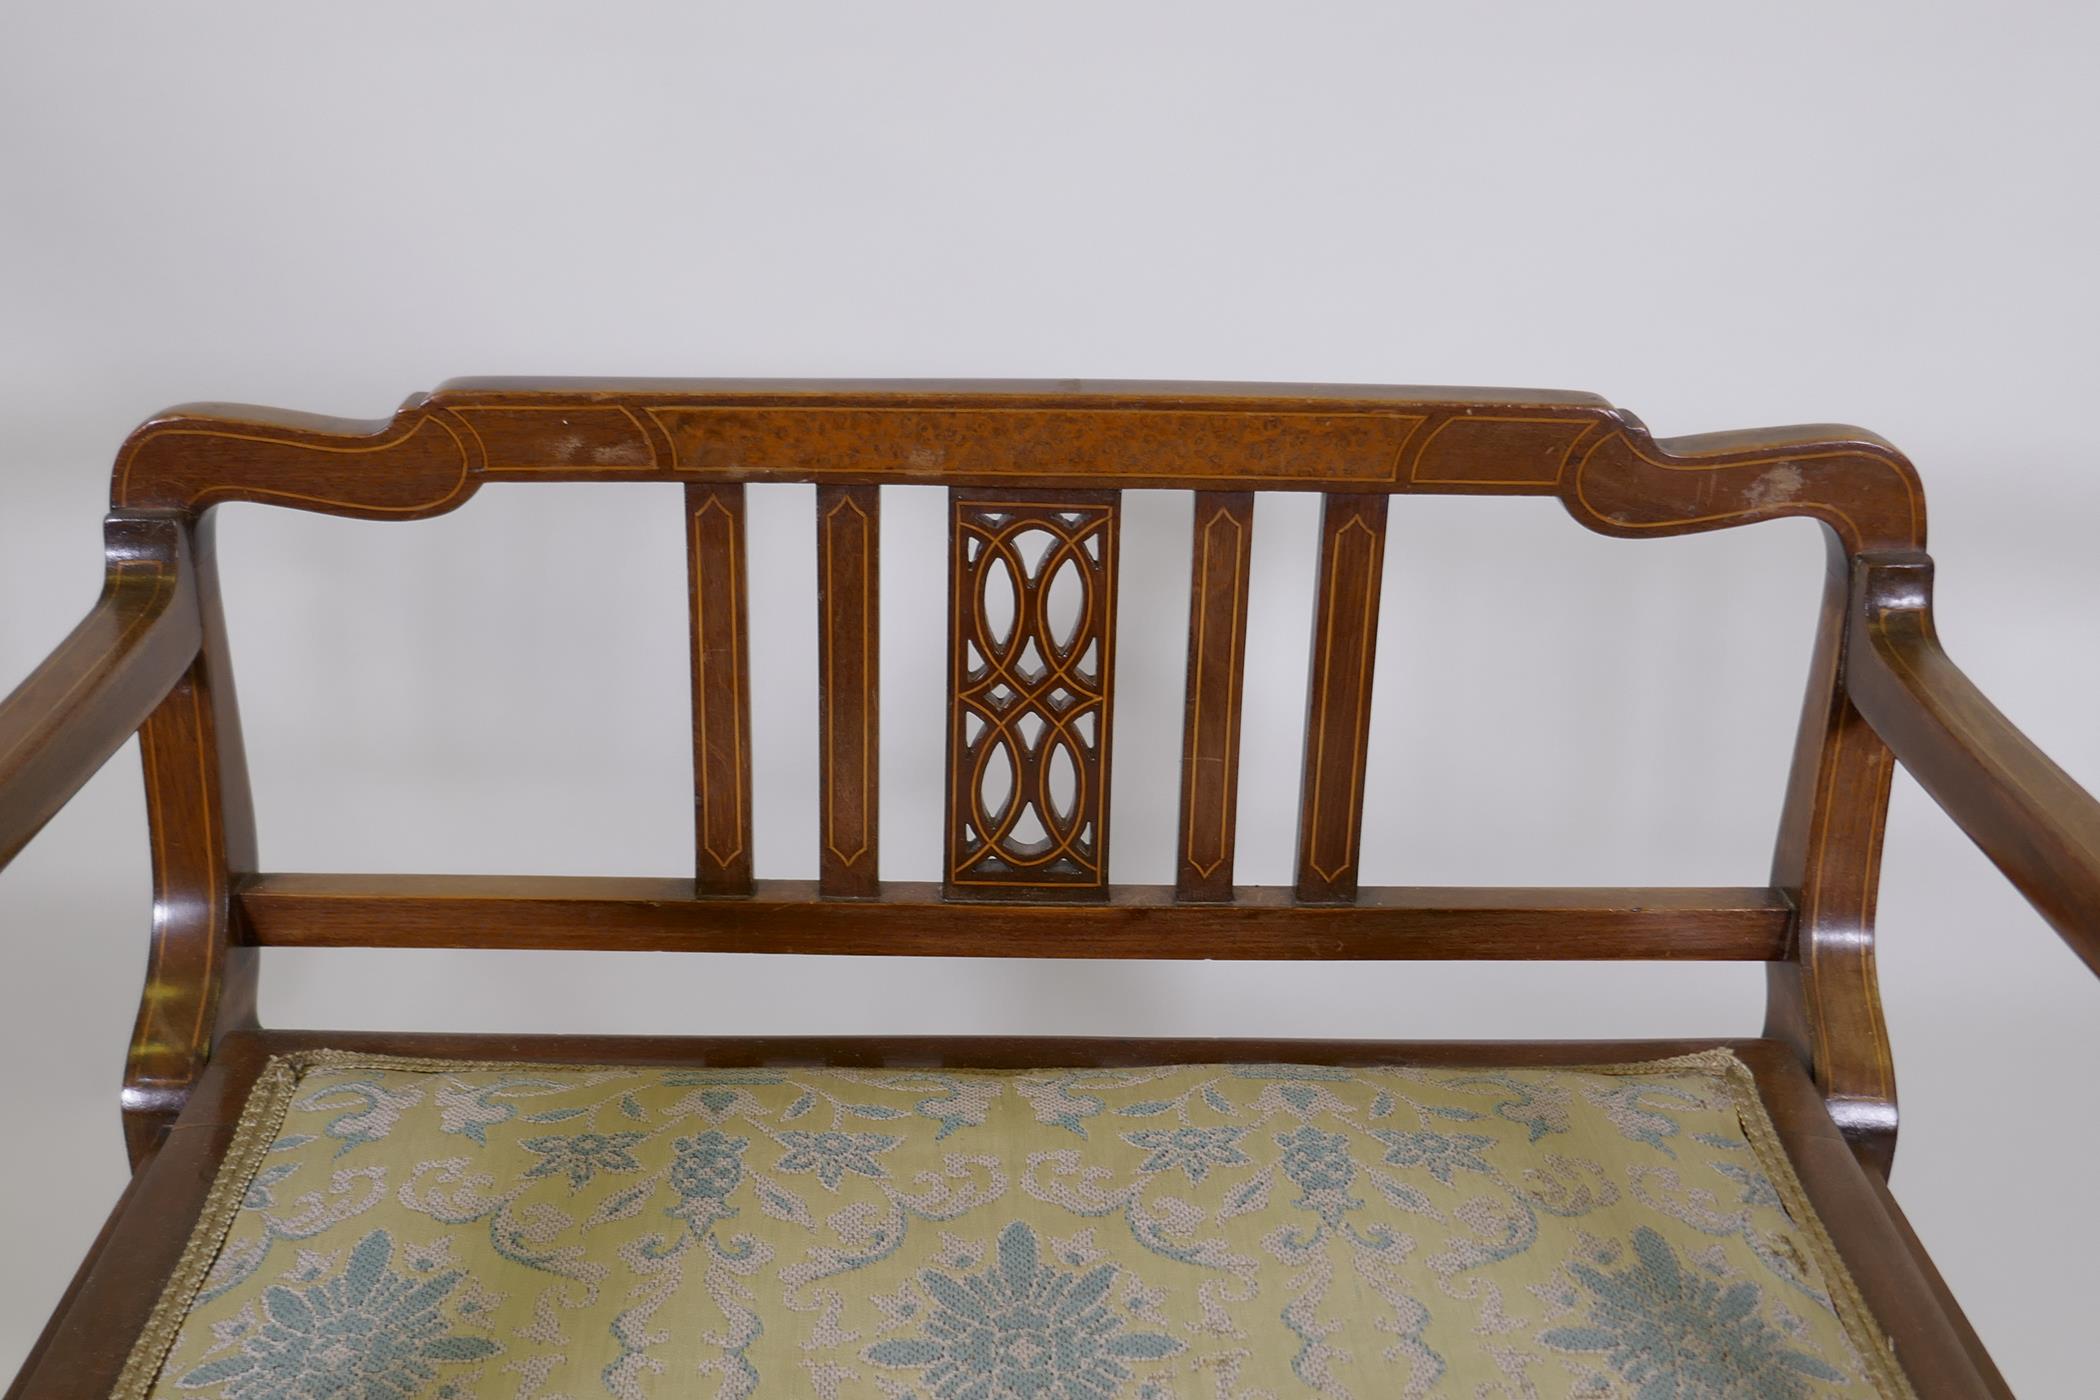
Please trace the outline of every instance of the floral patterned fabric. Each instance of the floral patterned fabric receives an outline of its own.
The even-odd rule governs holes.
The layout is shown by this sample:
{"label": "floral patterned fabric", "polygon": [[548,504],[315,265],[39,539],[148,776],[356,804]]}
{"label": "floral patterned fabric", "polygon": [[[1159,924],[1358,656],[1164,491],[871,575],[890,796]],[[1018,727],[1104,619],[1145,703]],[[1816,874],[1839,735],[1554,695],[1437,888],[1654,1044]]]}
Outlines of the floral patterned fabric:
{"label": "floral patterned fabric", "polygon": [[1725,1052],[1656,1064],[1544,1070],[1226,1065],[1010,1072],[463,1065],[319,1052],[276,1060],[257,1085],[205,1216],[118,1393],[186,1400],[819,1396],[826,1400],[1088,1400],[1401,1395],[1715,1397],[1886,1396],[1910,1393],[1779,1153],[1746,1071]]}

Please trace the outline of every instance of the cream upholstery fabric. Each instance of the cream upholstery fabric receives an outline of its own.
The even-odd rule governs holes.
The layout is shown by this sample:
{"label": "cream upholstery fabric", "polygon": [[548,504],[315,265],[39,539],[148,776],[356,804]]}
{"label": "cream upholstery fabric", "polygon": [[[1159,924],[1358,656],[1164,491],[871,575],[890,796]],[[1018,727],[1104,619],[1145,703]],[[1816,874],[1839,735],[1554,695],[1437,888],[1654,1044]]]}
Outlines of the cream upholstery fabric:
{"label": "cream upholstery fabric", "polygon": [[453,1064],[319,1053],[274,1062],[259,1084],[185,1263],[139,1345],[120,1395],[205,1398],[797,1396],[993,1400],[1304,1396],[1794,1396],[1908,1394],[1903,1381],[1802,1197],[1740,1064],[1721,1052],[1684,1060],[1572,1070],[1362,1068],[1250,1065],[1010,1072],[601,1068]]}

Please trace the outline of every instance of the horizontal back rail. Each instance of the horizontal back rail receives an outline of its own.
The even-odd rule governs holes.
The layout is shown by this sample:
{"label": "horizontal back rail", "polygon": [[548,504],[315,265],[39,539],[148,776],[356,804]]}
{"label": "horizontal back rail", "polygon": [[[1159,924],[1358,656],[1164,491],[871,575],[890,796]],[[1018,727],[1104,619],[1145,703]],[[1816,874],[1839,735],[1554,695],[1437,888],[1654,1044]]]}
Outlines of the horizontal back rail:
{"label": "horizontal back rail", "polygon": [[1111,886],[1099,903],[984,906],[950,901],[934,883],[888,882],[871,901],[821,901],[814,882],[760,879],[749,899],[725,900],[696,896],[691,880],[672,878],[266,874],[245,882],[238,896],[250,937],[259,945],[304,947],[559,948],[802,954],[1187,959],[1631,959],[1772,961],[1789,955],[1792,908],[1782,896],[1765,888],[1570,888],[1364,887],[1351,905],[1303,906],[1281,887],[1240,887],[1230,903],[1177,902],[1173,886]]}
{"label": "horizontal back rail", "polygon": [[1591,394],[1458,388],[1056,381],[604,381],[456,380],[375,423],[228,405],[184,405],[142,425],[120,451],[111,492],[115,507],[199,510],[222,501],[255,501],[352,516],[404,519],[450,511],[487,481],[771,481],[1065,489],[1164,488],[1554,496],[1588,527],[1621,536],[1706,530],[1796,514],[1821,519],[1852,551],[1924,547],[1924,500],[1911,464],[1885,440],[1860,428],[1827,425],[1657,440],[1632,416]]}

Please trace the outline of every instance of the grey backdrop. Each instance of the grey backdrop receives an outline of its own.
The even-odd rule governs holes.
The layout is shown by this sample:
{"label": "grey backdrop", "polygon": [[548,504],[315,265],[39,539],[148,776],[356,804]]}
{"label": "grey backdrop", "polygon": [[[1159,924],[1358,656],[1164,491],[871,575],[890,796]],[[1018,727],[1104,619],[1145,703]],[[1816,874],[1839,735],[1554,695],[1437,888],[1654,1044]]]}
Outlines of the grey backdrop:
{"label": "grey backdrop", "polygon": [[[1099,5],[367,4],[10,5],[0,17],[0,685],[31,667],[93,599],[107,460],[130,424],[166,402],[222,397],[372,418],[447,375],[496,373],[1141,376],[1522,384],[1602,390],[1665,433],[1836,418],[1872,425],[1915,454],[1930,489],[1946,639],[1960,661],[2075,775],[2100,783],[2100,480],[2094,476],[2096,12],[2087,6]],[[224,525],[230,612],[268,867],[661,874],[688,869],[691,835],[681,544],[675,487],[492,487],[452,518],[390,527],[231,507]],[[1549,502],[1417,498],[1393,511],[1363,874],[1377,882],[1756,883],[1764,878],[1818,585],[1820,544],[1801,521],[1672,542],[1590,536]],[[1748,1033],[1758,1024],[1756,968],[1137,965],[320,952],[272,957],[263,1000],[273,1023],[661,1031],[944,1031],[1433,1036]],[[1881,967],[1906,1110],[1896,1189],[2017,1390],[2081,1394],[2100,1282],[2090,1066],[2100,1061],[2100,988],[1905,778],[1889,826]],[[127,748],[0,880],[0,1051],[11,1071],[0,1157],[0,1372],[22,1355],[123,1181],[114,1092],[146,946],[147,868],[136,753]],[[1185,619],[1187,497],[1143,492],[1128,507],[1116,745],[1115,878],[1167,879]],[[758,873],[814,874],[812,499],[805,489],[753,490]],[[886,499],[884,866],[892,878],[933,875],[938,825],[941,519],[922,491]],[[1252,631],[1265,656],[1248,701],[1241,879],[1288,878],[1314,503],[1281,497],[1261,506]]]}

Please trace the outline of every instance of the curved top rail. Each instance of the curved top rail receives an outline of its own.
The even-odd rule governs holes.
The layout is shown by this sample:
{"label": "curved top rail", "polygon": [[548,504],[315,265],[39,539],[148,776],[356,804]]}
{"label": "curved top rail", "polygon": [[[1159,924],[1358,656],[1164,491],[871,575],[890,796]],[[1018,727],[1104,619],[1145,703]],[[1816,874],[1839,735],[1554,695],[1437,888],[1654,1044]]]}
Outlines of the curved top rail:
{"label": "curved top rail", "polygon": [[1621,536],[1694,532],[1798,514],[1823,520],[1851,551],[1923,548],[1924,495],[1909,461],[1880,436],[1832,424],[1656,440],[1638,419],[1591,394],[1506,389],[1093,381],[668,380],[458,379],[410,400],[388,420],[359,422],[229,405],[185,405],[148,420],[127,439],[114,468],[114,506],[199,511],[228,500],[256,501],[367,518],[418,518],[455,508],[488,480],[803,481],[981,486],[1215,488],[1557,496],[1589,528]]}

